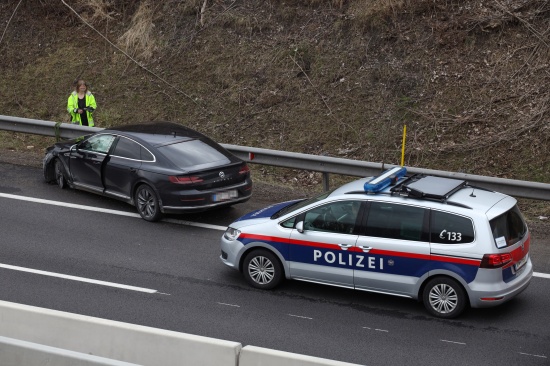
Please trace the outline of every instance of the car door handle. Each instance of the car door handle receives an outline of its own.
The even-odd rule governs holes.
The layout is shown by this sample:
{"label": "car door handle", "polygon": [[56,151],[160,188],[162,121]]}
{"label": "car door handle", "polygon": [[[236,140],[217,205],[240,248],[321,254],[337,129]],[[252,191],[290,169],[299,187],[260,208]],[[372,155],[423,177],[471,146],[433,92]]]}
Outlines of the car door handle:
{"label": "car door handle", "polygon": [[364,252],[368,252],[373,249],[373,247],[365,246],[359,246],[360,249]]}
{"label": "car door handle", "polygon": [[137,170],[136,168],[130,168],[130,170],[129,168],[130,172],[134,173],[138,171]]}
{"label": "car door handle", "polygon": [[343,250],[347,250],[354,245],[350,244],[338,244]]}
{"label": "car door handle", "polygon": [[99,161],[92,161],[94,162],[92,163],[97,165],[102,163]]}

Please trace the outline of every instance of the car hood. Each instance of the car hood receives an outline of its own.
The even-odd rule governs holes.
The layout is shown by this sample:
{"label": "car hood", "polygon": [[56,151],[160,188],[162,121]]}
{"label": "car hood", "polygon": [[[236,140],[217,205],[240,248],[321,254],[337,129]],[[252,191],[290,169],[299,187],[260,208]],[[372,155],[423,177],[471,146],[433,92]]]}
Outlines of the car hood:
{"label": "car hood", "polygon": [[70,147],[90,136],[91,135],[85,135],[87,136],[83,136],[76,138],[68,140],[63,140],[61,141],[56,143],[48,148],[47,151],[50,151],[54,149],[60,151],[67,151],[71,148]]}
{"label": "car hood", "polygon": [[280,203],[273,204],[269,206],[250,212],[239,218],[234,222],[240,221],[256,219],[265,218],[270,218],[273,214],[286,207],[300,200],[291,200],[293,201],[288,201]]}

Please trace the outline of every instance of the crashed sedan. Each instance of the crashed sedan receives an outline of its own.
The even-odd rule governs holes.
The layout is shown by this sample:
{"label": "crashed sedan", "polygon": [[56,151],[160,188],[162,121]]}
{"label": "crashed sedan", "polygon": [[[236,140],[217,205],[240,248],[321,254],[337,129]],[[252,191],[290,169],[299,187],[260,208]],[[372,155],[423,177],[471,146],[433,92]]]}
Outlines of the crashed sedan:
{"label": "crashed sedan", "polygon": [[107,129],[77,139],[59,142],[46,149],[46,154],[43,161],[43,169],[46,182],[55,183],[61,188],[71,187],[124,201],[135,206],[142,218],[148,221],[158,221],[164,213],[182,213],[197,212],[247,201],[252,195],[252,184],[249,168],[246,163],[206,136],[182,125],[170,122],[152,122]]}

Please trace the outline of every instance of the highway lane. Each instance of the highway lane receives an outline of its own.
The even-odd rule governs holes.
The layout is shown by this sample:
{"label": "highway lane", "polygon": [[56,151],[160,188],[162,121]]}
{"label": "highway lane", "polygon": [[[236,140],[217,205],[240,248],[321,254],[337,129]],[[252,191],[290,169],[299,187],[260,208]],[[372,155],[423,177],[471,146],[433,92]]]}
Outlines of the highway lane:
{"label": "highway lane", "polygon": [[[238,273],[224,266],[218,259],[220,230],[167,223],[149,224],[141,219],[0,197],[1,264],[47,271],[49,276],[0,267],[1,299],[15,302],[235,341],[258,346],[371,365],[410,364],[414,365],[465,364],[549,364],[550,332],[547,328],[550,279],[537,277],[520,297],[498,308],[470,310],[458,320],[444,321],[429,317],[421,305],[411,300],[297,282],[288,282],[275,291],[268,292],[251,289]],[[135,213],[130,206],[81,192],[61,190],[41,183],[38,169],[0,165],[0,193],[68,202]],[[244,212],[238,206],[216,212],[210,224],[222,226]],[[152,290],[153,293],[56,277],[56,273]],[[540,264],[548,260],[541,257]]]}

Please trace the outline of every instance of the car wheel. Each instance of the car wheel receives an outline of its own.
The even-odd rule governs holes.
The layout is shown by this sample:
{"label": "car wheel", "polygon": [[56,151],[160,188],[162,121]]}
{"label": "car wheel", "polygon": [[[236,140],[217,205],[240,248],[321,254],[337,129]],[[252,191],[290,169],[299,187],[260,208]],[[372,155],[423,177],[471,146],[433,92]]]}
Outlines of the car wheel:
{"label": "car wheel", "polygon": [[142,218],[148,221],[154,222],[159,220],[162,215],[160,208],[158,197],[154,191],[150,186],[146,185],[142,185],[136,190],[135,203],[136,207],[139,213]]}
{"label": "car wheel", "polygon": [[440,318],[454,318],[461,314],[465,308],[467,297],[465,291],[459,283],[451,278],[443,277],[437,277],[430,280],[426,285],[423,292],[423,302],[427,310],[433,315]]}
{"label": "car wheel", "polygon": [[243,267],[244,277],[251,286],[261,289],[272,289],[281,283],[283,277],[282,276],[283,272],[282,267],[277,257],[270,251],[260,249],[250,252],[244,259]]}
{"label": "car wheel", "polygon": [[62,189],[66,188],[67,186],[67,182],[64,175],[64,171],[63,166],[60,160],[56,158],[54,165],[55,179],[58,186]]}

